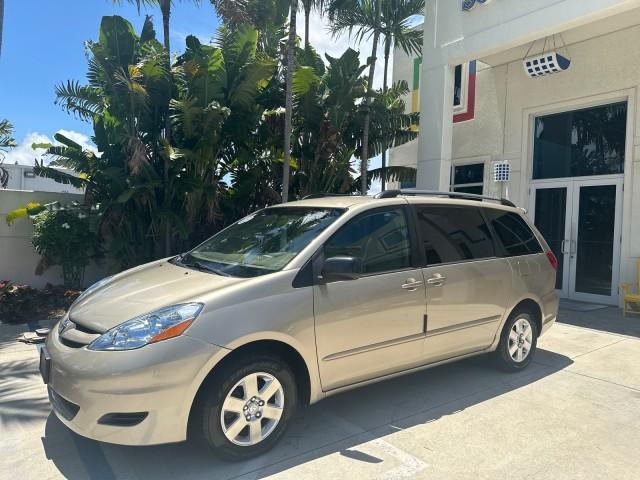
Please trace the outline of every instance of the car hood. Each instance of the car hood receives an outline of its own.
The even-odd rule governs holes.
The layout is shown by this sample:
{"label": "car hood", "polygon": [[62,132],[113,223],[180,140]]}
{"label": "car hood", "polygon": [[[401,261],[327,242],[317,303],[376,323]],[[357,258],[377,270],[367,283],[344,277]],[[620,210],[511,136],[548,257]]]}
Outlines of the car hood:
{"label": "car hood", "polygon": [[200,296],[246,280],[242,278],[226,277],[186,268],[161,260],[120,273],[95,290],[83,297],[72,306],[69,312],[70,319],[79,325],[101,333],[137,316],[145,314],[166,306],[198,300]]}

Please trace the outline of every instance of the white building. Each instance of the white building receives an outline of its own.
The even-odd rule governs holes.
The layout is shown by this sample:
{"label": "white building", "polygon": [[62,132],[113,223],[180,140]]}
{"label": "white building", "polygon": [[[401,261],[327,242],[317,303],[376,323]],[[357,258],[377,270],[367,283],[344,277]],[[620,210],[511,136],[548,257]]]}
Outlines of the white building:
{"label": "white building", "polygon": [[[51,179],[36,176],[33,170],[33,166],[16,164],[11,164],[3,163],[0,166],[8,172],[9,176],[8,184],[6,187],[7,190],[24,190],[41,192],[72,193],[80,194],[84,193],[82,189],[78,189],[70,185],[58,183]],[[59,169],[62,171],[73,174],[71,170]]]}
{"label": "white building", "polygon": [[[417,188],[461,191],[508,197],[525,208],[548,240],[560,262],[557,287],[563,297],[618,305],[620,281],[636,282],[636,262],[640,256],[640,114],[637,97],[640,84],[640,0],[427,0],[424,25],[425,39],[422,60],[409,58],[400,52],[394,54],[394,80],[405,79],[418,88],[407,104],[421,111],[420,139],[392,151],[389,164],[417,166]],[[537,56],[539,60],[529,65],[532,74],[540,73],[555,51],[572,62],[566,70],[533,78],[524,70],[523,58]],[[496,162],[507,162],[512,172],[507,183],[493,182],[493,170]]]}

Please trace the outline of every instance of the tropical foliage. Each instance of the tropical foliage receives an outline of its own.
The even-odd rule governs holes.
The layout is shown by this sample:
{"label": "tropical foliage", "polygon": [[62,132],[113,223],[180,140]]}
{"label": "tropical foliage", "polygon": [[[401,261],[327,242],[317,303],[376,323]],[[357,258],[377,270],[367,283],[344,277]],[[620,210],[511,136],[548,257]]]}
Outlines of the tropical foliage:
{"label": "tropical foliage", "polygon": [[[49,166],[38,165],[36,171],[41,175],[86,188],[86,203],[100,208],[102,218],[100,230],[116,268],[122,268],[163,254],[164,230],[169,225],[173,247],[199,233],[204,236],[224,223],[219,203],[225,188],[222,179],[253,156],[254,147],[247,133],[256,129],[262,115],[257,100],[275,73],[274,61],[257,52],[257,32],[249,26],[235,31],[221,30],[216,47],[201,45],[195,37],[188,37],[186,50],[173,66],[173,82],[162,61],[163,47],[156,39],[151,21],[148,17],[140,35],[136,35],[129,23],[120,17],[104,17],[98,42],[87,44],[90,54],[87,86],[71,82],[58,87],[58,101],[70,112],[93,122],[95,143],[100,155],[85,150],[69,139],[57,134],[58,146],[48,146],[48,154],[54,158]],[[168,144],[162,133],[165,115],[169,115],[173,132],[172,144]],[[165,186],[163,178],[164,159],[169,159],[169,182]],[[52,167],[65,167],[76,171],[77,176],[65,174]],[[163,111],[165,105],[170,105],[168,112]]]}
{"label": "tropical foliage", "polygon": [[[362,103],[368,83],[362,75],[367,66],[361,65],[356,51],[349,49],[339,58],[327,57],[327,67],[321,62],[313,62],[315,66],[301,66],[296,73],[294,83],[296,122],[295,128],[297,141],[293,149],[294,157],[298,159],[298,168],[293,175],[293,189],[300,196],[321,192],[332,192],[343,193],[358,190],[360,179],[354,178],[355,170],[351,160],[355,157],[361,157],[364,108]],[[371,121],[369,149],[373,156],[385,149],[412,140],[417,135],[410,125],[417,120],[416,114],[406,114],[402,96],[408,93],[407,83],[400,83],[387,92],[378,92],[371,104],[370,111]],[[387,173],[392,178],[412,176],[413,170],[396,168]]]}
{"label": "tropical foliage", "polygon": [[7,119],[0,119],[0,188],[6,188],[8,184],[9,174],[7,170],[2,167],[2,164],[4,160],[4,155],[7,151],[16,146],[15,140],[13,137],[13,126]]}
{"label": "tropical foliage", "polygon": [[[357,163],[365,155],[375,155],[416,137],[417,114],[405,114],[406,82],[376,91],[371,88],[371,64],[360,64],[358,52],[349,49],[340,56],[321,58],[309,43],[301,48],[294,26],[298,0],[211,0],[224,22],[212,44],[202,44],[195,36],[188,36],[180,54],[170,60],[168,45],[158,42],[151,18],[147,16],[139,34],[126,19],[116,16],[102,18],[98,40],[86,43],[88,66],[86,82],[68,81],[56,86],[57,101],[64,110],[92,124],[94,152],[57,133],[54,144],[43,145],[51,163],[37,163],[35,170],[39,175],[85,189],[85,209],[112,270],[118,270],[191,247],[230,222],[257,209],[293,197],[322,192],[351,193],[360,188]],[[395,168],[373,170],[363,182],[366,189],[372,179],[413,179],[414,169]],[[306,17],[313,7],[336,13],[352,0],[301,2]],[[160,5],[161,10],[166,1],[133,1],[129,3]],[[286,187],[288,166],[292,169],[290,186]]]}

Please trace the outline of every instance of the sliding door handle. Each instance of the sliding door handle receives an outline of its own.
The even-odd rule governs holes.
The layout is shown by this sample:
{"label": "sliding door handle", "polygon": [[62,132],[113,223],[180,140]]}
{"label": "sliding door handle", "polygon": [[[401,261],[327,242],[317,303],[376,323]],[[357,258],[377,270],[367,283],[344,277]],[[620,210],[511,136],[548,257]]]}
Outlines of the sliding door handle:
{"label": "sliding door handle", "polygon": [[438,287],[444,285],[446,282],[447,278],[444,276],[440,274],[435,274],[427,280],[427,284]]}
{"label": "sliding door handle", "polygon": [[421,287],[424,283],[421,281],[416,280],[413,278],[408,278],[401,286],[401,288],[410,291],[414,291]]}

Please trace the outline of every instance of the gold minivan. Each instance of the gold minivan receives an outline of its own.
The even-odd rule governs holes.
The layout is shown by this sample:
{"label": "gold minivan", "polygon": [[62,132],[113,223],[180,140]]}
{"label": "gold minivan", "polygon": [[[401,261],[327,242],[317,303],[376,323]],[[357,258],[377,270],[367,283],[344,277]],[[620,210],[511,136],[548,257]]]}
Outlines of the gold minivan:
{"label": "gold minivan", "polygon": [[41,353],[40,368],[55,414],[73,431],[95,440],[128,445],[148,445],[182,441],[192,434],[226,459],[242,459],[259,454],[273,446],[282,436],[297,407],[355,387],[478,354],[491,353],[501,367],[512,372],[524,369],[533,359],[538,338],[555,322],[558,306],[555,284],[557,261],[539,232],[510,201],[471,195],[403,190],[383,192],[374,197],[320,195],[262,210],[245,217],[187,253],[143,265],[102,280],[85,291],[50,334]]}

